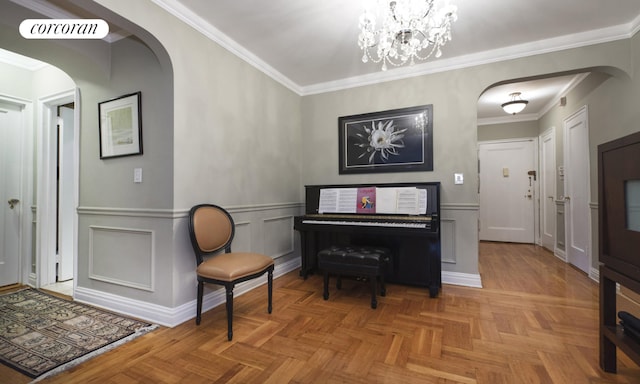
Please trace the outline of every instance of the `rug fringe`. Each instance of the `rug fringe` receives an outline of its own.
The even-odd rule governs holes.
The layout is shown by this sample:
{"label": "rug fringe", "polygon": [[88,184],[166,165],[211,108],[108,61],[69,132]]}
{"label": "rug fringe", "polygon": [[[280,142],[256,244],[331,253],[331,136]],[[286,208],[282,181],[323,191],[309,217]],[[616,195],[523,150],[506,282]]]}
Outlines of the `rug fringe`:
{"label": "rug fringe", "polygon": [[89,360],[98,355],[105,353],[122,345],[129,341],[148,333],[158,328],[159,325],[153,324],[149,326],[139,329],[134,333],[119,340],[82,356],[57,367],[39,376],[29,383],[35,383],[44,379],[55,375]]}

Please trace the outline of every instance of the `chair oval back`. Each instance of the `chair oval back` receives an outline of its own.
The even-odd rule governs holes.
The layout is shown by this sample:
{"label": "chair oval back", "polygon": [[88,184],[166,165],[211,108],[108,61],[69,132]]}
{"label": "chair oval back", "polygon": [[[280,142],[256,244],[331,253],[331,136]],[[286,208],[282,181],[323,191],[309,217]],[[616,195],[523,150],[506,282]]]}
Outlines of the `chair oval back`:
{"label": "chair oval back", "polygon": [[201,204],[192,208],[190,212],[189,229],[192,244],[199,265],[202,261],[202,256],[216,252],[224,248],[226,252],[230,252],[230,246],[233,239],[235,227],[233,220],[229,213],[221,207],[211,204]]}

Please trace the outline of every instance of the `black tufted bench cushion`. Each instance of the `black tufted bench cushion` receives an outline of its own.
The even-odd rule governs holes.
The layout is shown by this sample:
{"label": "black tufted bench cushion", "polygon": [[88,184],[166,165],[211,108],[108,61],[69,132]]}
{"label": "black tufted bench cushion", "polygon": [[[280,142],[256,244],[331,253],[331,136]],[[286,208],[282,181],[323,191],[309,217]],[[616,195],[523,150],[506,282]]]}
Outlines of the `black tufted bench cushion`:
{"label": "black tufted bench cushion", "polygon": [[383,247],[365,246],[332,246],[322,250],[318,254],[318,267],[324,271],[324,289],[323,296],[326,301],[329,297],[328,284],[329,286],[329,274],[338,274],[337,285],[338,290],[341,286],[340,275],[363,276],[368,277],[371,283],[371,307],[375,309],[377,306],[376,294],[378,281],[380,284],[381,296],[385,296],[386,292],[384,281],[384,276],[386,269],[391,257],[391,252],[387,249]]}

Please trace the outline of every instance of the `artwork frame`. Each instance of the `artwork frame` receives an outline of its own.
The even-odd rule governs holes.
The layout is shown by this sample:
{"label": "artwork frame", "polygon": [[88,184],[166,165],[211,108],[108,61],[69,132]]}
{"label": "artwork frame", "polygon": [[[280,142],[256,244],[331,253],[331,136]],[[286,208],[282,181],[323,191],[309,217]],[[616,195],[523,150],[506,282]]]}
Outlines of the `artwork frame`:
{"label": "artwork frame", "polygon": [[388,172],[410,172],[433,171],[433,104],[340,117],[338,121],[339,135],[339,174],[383,173]]}
{"label": "artwork frame", "polygon": [[143,154],[142,135],[141,92],[139,91],[134,93],[128,94],[109,100],[98,103],[99,123],[100,159],[105,159]]}

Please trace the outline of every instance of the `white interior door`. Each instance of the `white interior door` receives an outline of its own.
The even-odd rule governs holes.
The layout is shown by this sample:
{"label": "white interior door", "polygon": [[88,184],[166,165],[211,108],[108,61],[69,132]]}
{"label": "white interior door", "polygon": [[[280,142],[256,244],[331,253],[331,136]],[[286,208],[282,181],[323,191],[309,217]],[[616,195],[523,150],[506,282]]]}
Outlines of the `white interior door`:
{"label": "white interior door", "polygon": [[589,165],[589,148],[588,115],[586,106],[564,121],[565,143],[564,155],[565,169],[565,239],[567,258],[569,262],[589,274],[590,266],[589,248],[591,235],[590,230],[590,223],[589,198],[590,194]]}
{"label": "white interior door", "polygon": [[528,243],[535,243],[535,176],[528,174],[535,171],[536,150],[535,139],[524,139],[515,141],[479,143],[480,177],[480,240]]}
{"label": "white interior door", "polygon": [[540,196],[541,203],[540,206],[540,239],[542,246],[552,251],[555,251],[556,225],[556,171],[556,164],[555,157],[556,153],[555,142],[555,130],[553,127],[541,135],[540,142]]}
{"label": "white interior door", "polygon": [[21,200],[21,178],[22,158],[21,133],[22,125],[22,112],[20,108],[11,104],[0,101],[0,241],[0,286],[12,284],[19,282],[21,251],[20,247],[22,234],[21,229],[22,212],[24,204]]}
{"label": "white interior door", "polygon": [[58,266],[57,277],[58,281],[65,281],[73,278],[74,226],[72,225],[74,218],[75,211],[74,158],[74,109],[67,106],[62,106],[59,108],[58,141],[58,219],[57,223],[58,229]]}

